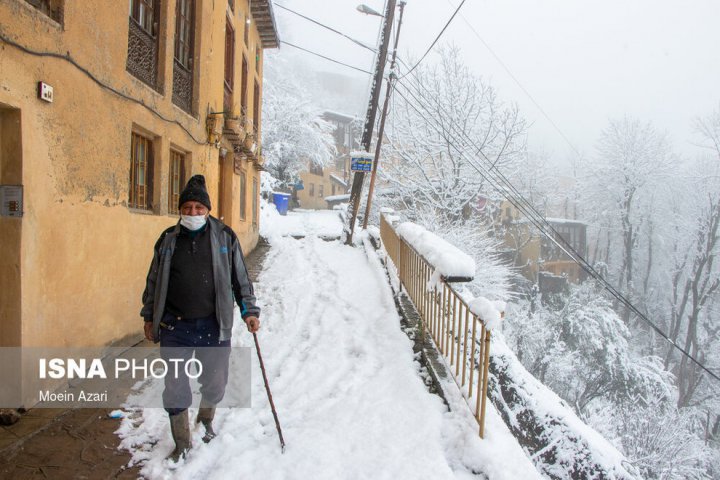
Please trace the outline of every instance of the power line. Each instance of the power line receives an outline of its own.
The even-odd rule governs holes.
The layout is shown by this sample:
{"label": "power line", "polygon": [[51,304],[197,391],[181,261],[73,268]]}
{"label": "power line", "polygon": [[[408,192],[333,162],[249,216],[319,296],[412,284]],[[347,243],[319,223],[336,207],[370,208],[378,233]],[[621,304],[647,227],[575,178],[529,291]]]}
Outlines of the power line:
{"label": "power line", "polygon": [[[720,377],[696,359],[688,352],[671,339],[656,325],[650,320],[621,293],[591,266],[572,246],[568,241],[557,232],[547,220],[540,215],[493,163],[489,170],[477,164],[469,158],[466,157],[470,164],[517,208],[523,213],[534,226],[584,270],[603,285],[608,292],[650,326],[653,330],[694,363],[715,379],[720,381]],[[434,114],[427,109],[419,98],[411,91],[409,86],[398,82],[395,86],[396,92],[420,115],[437,123]],[[419,111],[407,97],[397,90],[397,86],[402,86],[411,97],[425,109],[425,114]],[[491,162],[473,140],[465,132],[459,132],[466,137],[466,144],[474,146],[479,154],[487,161]],[[467,156],[465,152],[450,141],[452,147],[462,156]],[[492,174],[493,169],[500,181],[494,178],[489,178]],[[416,90],[423,96],[419,86],[413,85]],[[498,185],[502,182],[505,186]],[[437,107],[442,109],[441,104]],[[455,125],[451,124],[451,128]]]}
{"label": "power line", "polygon": [[424,59],[432,49],[448,27],[452,21],[458,13],[460,9],[464,4],[466,0],[462,0],[456,9],[443,28],[422,56],[408,72],[398,79],[399,80],[410,74]]}
{"label": "power line", "polygon": [[[469,21],[461,14],[461,17],[474,34],[512,79],[552,126],[569,146],[575,154],[581,157],[581,155],[577,149],[564,133],[550,117],[534,98],[520,82],[516,77],[490,46],[479,34]],[[452,4],[449,0],[448,3]]]}
{"label": "power line", "polygon": [[0,41],[12,46],[26,53],[34,56],[55,58],[63,60],[69,63],[79,70],[99,86],[126,100],[133,102],[140,105],[145,108],[165,122],[175,124],[181,128],[193,141],[199,145],[206,145],[207,142],[196,139],[192,133],[181,123],[177,120],[171,119],[166,117],[143,101],[130,96],[101,81],[92,73],[89,70],[78,63],[70,56],[69,52],[66,54],[33,50],[10,39],[0,33]]}
{"label": "power line", "polygon": [[301,14],[282,5],[275,3],[274,2],[274,6],[276,6],[300,17],[317,25],[329,30],[346,38],[352,42],[374,53],[377,53],[376,49],[373,48],[337,30],[318,21],[306,16]]}
{"label": "power line", "polygon": [[353,66],[344,63],[307,49],[293,44],[288,42],[284,40],[281,40],[281,43],[295,48],[311,54],[319,57],[329,61],[367,74],[373,74],[366,70]]}

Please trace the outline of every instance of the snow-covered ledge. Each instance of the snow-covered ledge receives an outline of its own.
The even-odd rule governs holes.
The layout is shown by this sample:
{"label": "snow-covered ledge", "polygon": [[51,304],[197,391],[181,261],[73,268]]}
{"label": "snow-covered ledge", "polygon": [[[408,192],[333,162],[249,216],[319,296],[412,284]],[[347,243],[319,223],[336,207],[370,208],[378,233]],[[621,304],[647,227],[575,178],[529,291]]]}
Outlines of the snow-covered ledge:
{"label": "snow-covered ledge", "polygon": [[476,267],[474,260],[468,255],[453,245],[422,227],[411,222],[404,222],[396,228],[397,234],[416,250],[431,266],[434,270],[430,283],[434,287],[441,278],[448,280],[460,278],[467,282],[475,277]]}

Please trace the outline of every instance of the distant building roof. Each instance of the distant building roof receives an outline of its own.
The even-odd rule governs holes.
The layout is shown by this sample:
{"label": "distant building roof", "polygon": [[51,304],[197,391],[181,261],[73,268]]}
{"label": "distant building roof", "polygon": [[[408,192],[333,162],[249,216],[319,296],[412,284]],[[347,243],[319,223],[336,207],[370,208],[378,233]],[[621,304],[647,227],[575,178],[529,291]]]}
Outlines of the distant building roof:
{"label": "distant building roof", "polygon": [[[559,218],[546,217],[545,219],[548,223],[557,225],[561,224],[572,225],[582,225],[587,226],[587,223],[583,221],[571,219]],[[517,223],[529,223],[529,219],[523,218],[519,220],[518,219]]]}
{"label": "distant building roof", "polygon": [[328,202],[332,202],[345,201],[349,200],[350,196],[350,194],[343,194],[341,195],[328,196],[324,199]]}
{"label": "distant building roof", "polygon": [[330,119],[340,121],[350,122],[355,120],[358,118],[355,116],[332,111],[324,111],[323,115],[326,119]]}
{"label": "distant building roof", "polygon": [[334,174],[330,174],[329,177],[333,180],[340,184],[342,186],[346,188],[348,187],[347,182],[346,182],[341,178]]}
{"label": "distant building roof", "polygon": [[587,223],[579,220],[560,218],[555,218],[547,217],[546,219],[549,223],[556,224],[562,224],[583,225],[587,225]]}
{"label": "distant building roof", "polygon": [[253,20],[256,24],[261,41],[263,49],[274,48],[278,48],[280,41],[276,24],[271,0],[255,0],[251,2],[251,13]]}

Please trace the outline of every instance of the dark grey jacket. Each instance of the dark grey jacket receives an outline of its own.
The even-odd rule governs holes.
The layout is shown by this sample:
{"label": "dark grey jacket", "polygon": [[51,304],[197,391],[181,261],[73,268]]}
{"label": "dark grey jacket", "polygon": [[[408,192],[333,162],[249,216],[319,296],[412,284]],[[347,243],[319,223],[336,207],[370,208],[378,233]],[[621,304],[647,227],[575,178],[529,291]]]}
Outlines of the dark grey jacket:
{"label": "dark grey jacket", "polygon": [[[220,328],[220,341],[230,340],[233,323],[234,302],[239,304],[244,319],[250,316],[259,317],[260,309],[256,304],[253,286],[248,275],[239,241],[232,230],[214,217],[209,216],[207,225],[210,235],[213,273],[216,295],[216,315]],[[179,223],[163,232],[155,245],[153,259],[148,273],[145,290],[142,298],[143,304],[141,315],[147,321],[151,319],[153,323],[153,336],[159,338],[159,325],[164,313],[170,272],[170,267],[178,233],[181,227]]]}

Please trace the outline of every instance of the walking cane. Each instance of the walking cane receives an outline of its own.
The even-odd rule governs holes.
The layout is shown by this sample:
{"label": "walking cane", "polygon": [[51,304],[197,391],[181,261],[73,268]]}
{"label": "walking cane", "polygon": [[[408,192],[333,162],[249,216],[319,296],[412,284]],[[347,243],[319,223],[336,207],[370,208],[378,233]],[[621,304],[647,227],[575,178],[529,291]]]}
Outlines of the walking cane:
{"label": "walking cane", "polygon": [[258,341],[257,335],[254,331],[253,335],[257,353],[263,377],[265,387],[273,415],[281,446],[281,452],[284,453],[285,445],[281,429],[269,386],[262,358]]}

